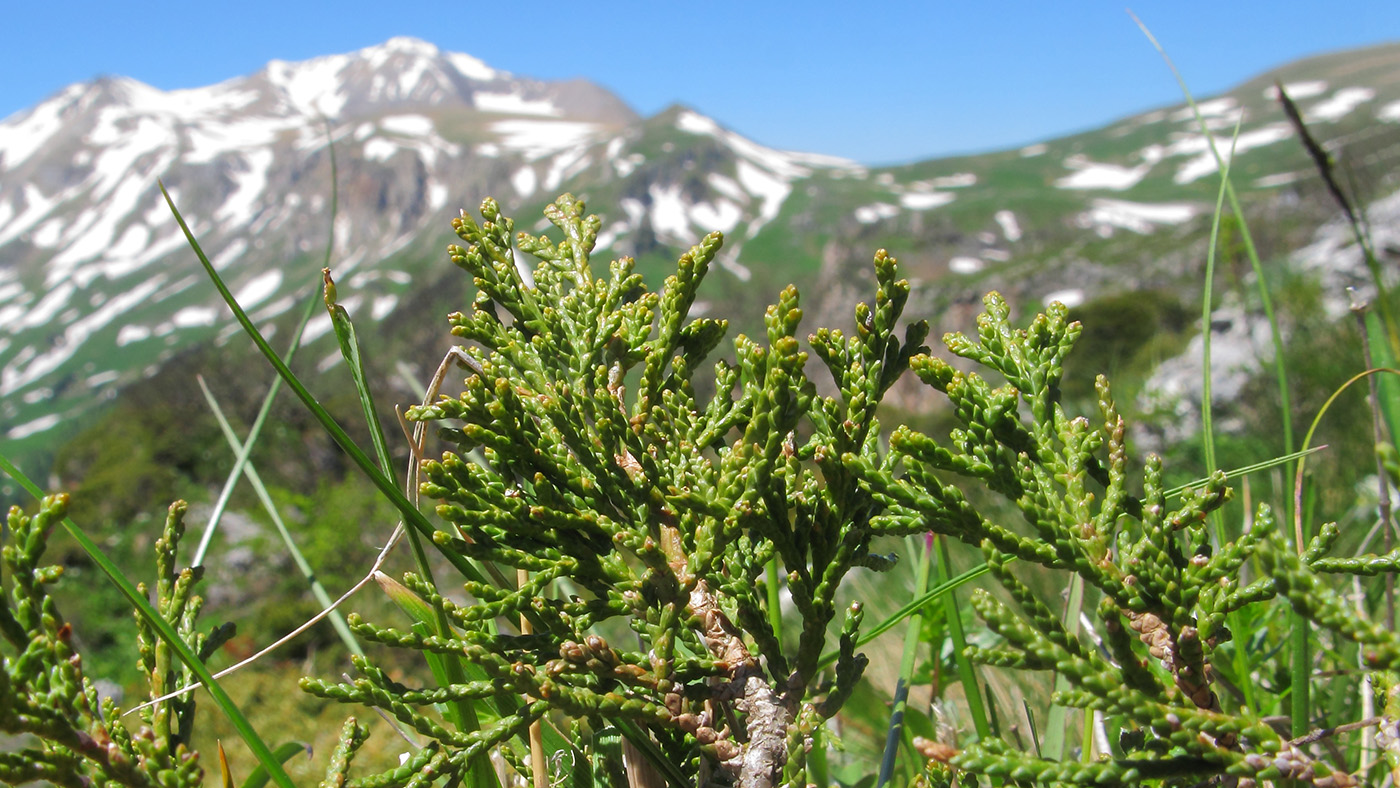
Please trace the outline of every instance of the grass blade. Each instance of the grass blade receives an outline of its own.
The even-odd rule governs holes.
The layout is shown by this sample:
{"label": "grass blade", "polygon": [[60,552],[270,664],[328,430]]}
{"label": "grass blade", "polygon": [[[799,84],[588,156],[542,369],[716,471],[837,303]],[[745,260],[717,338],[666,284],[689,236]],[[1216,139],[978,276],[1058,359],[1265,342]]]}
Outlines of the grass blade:
{"label": "grass blade", "polygon": [[[1393,526],[1390,487],[1384,456],[1387,449],[1393,451],[1396,419],[1400,412],[1400,389],[1392,379],[1371,377],[1368,381],[1370,408],[1372,412],[1372,437],[1376,452],[1379,527],[1382,531],[1382,552],[1389,553],[1393,546]],[[1381,327],[1374,313],[1364,312],[1364,308],[1353,306],[1362,335],[1363,356],[1367,369],[1379,366],[1396,367],[1396,359],[1389,344],[1380,338]],[[1384,617],[1386,628],[1395,629],[1395,577],[1387,574],[1385,581],[1385,598]],[[1369,701],[1369,696],[1364,696],[1363,701]]]}
{"label": "grass blade", "polygon": [[[266,416],[281,380],[280,376],[275,379],[251,430],[246,443],[247,450],[236,450],[235,463],[220,494],[193,558],[192,565],[202,565],[207,549],[236,483],[247,460],[248,454],[256,443]],[[329,119],[322,118],[326,130],[327,148],[331,173],[331,196],[329,228],[324,257],[323,268],[328,265],[334,249],[335,239],[335,225],[338,215],[338,174],[332,130]],[[313,312],[314,301],[307,303],[295,332],[285,361],[289,365],[299,345],[302,333]]]}
{"label": "grass blade", "polygon": [[[364,358],[352,321],[347,311],[338,303],[335,284],[327,267],[322,270],[324,301],[343,357],[349,368],[378,462],[379,470],[386,475],[391,471],[392,463],[365,369]],[[459,656],[424,653],[431,672],[440,687],[464,683],[468,679],[462,660]],[[463,732],[474,732],[481,729],[475,701],[461,700],[446,704],[447,717]],[[470,760],[476,788],[500,785],[487,753],[481,753]],[[408,535],[418,572],[428,584],[435,585],[430,564],[418,534],[410,528]],[[451,628],[444,611],[435,607],[432,622],[423,624],[425,629],[444,637],[451,636]]]}
{"label": "grass blade", "polygon": [[[282,378],[278,376],[273,379],[265,396],[245,442],[239,442],[235,436],[229,443],[234,447],[235,461],[210,517],[192,560],[192,565],[202,565],[213,536],[239,477],[244,475],[245,468],[249,467],[249,457],[282,384]],[[299,346],[304,329],[314,310],[315,300],[307,302],[285,357],[285,363],[291,363]],[[216,417],[223,426],[228,423],[216,406],[210,406],[215,408]],[[200,385],[205,391],[207,401],[212,398],[201,378]],[[231,428],[226,428],[225,435],[232,434]],[[255,477],[249,475],[250,481]]]}
{"label": "grass blade", "polygon": [[[1238,218],[1241,240],[1255,276],[1262,308],[1268,320],[1274,355],[1274,369],[1279,399],[1284,454],[1292,454],[1294,445],[1291,398],[1289,392],[1282,335],[1269,293],[1261,262],[1236,192],[1228,176],[1229,163],[1223,160],[1203,116],[1182,76],[1165,50],[1141,20],[1129,13],[1171,70],[1195,116],[1199,128],[1222,175],[1222,189],[1228,199],[1231,211]],[[1310,708],[1309,693],[1309,627],[1297,611],[1290,611],[1292,662],[1290,697],[1293,736],[1306,734],[1307,715]],[[1295,510],[1295,497],[1302,494],[1296,487],[1292,494],[1284,496],[1285,519],[1293,519],[1301,532],[1301,513]],[[1301,552],[1305,548],[1301,533],[1296,548]]]}
{"label": "grass blade", "polygon": [[[1339,386],[1327,399],[1317,413],[1304,436],[1303,445],[1306,449],[1322,419],[1339,396],[1356,383],[1371,376],[1382,373],[1388,375],[1400,377],[1400,368],[1390,367],[1376,367],[1356,374]],[[1300,458],[1296,469],[1295,489],[1301,490],[1305,460]],[[1301,495],[1296,503],[1302,499]]]}
{"label": "grass blade", "polygon": [[[1194,113],[1200,130],[1222,174],[1222,189],[1228,199],[1232,213],[1238,218],[1242,242],[1257,282],[1261,305],[1269,323],[1274,353],[1274,364],[1279,396],[1284,447],[1284,454],[1291,454],[1294,450],[1291,402],[1288,386],[1282,334],[1273,308],[1261,262],[1233,185],[1228,177],[1229,163],[1223,160],[1203,116],[1183,78],[1164,49],[1144,24],[1135,16],[1131,16],[1169,67]],[[1285,497],[1285,504],[1287,509],[1289,497]]]}
{"label": "grass blade", "polygon": [[[1240,478],[1265,470],[1287,464],[1325,450],[1329,447],[1325,445],[1304,448],[1286,455],[1281,456],[1239,467],[1225,472],[1225,477],[1229,480]],[[1180,486],[1174,487],[1167,490],[1164,495],[1169,498],[1179,497],[1189,489],[1199,489],[1209,482],[1209,478],[1201,478]]]}
{"label": "grass blade", "polygon": [[246,443],[233,442],[235,456],[233,466],[229,473],[213,508],[191,560],[191,566],[202,566],[213,538],[239,478],[243,476],[248,464],[250,453],[258,438],[275,394],[280,382],[279,378],[274,383],[255,420]]}
{"label": "grass blade", "polygon": [[629,720],[617,719],[611,722],[625,738],[632,743],[663,776],[673,788],[691,788],[692,784],[675,764],[671,762],[653,741],[648,733]]}
{"label": "grass blade", "polygon": [[383,430],[374,405],[373,395],[369,387],[360,347],[353,324],[345,308],[338,303],[335,285],[328,267],[322,269],[324,301],[343,357],[347,362],[366,421],[373,447],[381,469],[386,474],[390,472],[392,466]]}
{"label": "grass blade", "polygon": [[[236,300],[199,244],[162,182],[160,189],[188,242],[213,283],[237,320],[265,358],[351,460],[377,489],[398,509],[411,533],[415,532],[431,541],[436,530],[390,478],[364,452],[306,388],[271,347]],[[439,552],[464,578],[483,583],[487,580],[469,560],[453,551],[439,548]],[[464,681],[464,674],[449,676],[452,681]],[[454,659],[447,662],[460,668],[460,662]],[[489,772],[494,780],[494,770]]]}
{"label": "grass blade", "polygon": [[[244,466],[243,471],[265,511],[267,512],[298,569],[308,580],[313,594],[323,610],[333,606],[333,601],[318,579],[313,569],[298,548],[253,464],[249,462]],[[201,376],[197,381],[227,441],[236,453],[242,453],[246,446],[241,444],[214,396]],[[363,651],[338,610],[331,610],[329,616],[332,626],[348,650],[355,655],[364,656]],[[268,402],[275,393],[275,388],[268,392]],[[254,438],[250,432],[249,442]]]}
{"label": "grass blade", "polygon": [[[1290,636],[1290,646],[1293,652],[1291,679],[1290,709],[1292,720],[1292,732],[1295,737],[1305,734],[1309,726],[1311,710],[1310,700],[1311,658],[1307,638],[1307,621],[1295,610],[1290,609],[1290,625],[1295,627]],[[1304,517],[1304,459],[1300,459],[1297,464],[1294,486],[1295,537],[1300,555],[1306,548],[1305,537],[1310,528],[1305,528]],[[1356,382],[1382,372],[1400,376],[1400,370],[1389,368],[1374,368],[1357,374],[1338,387],[1319,410],[1305,435],[1303,443],[1304,447],[1308,445],[1321,420],[1338,396]],[[1304,696],[1300,701],[1296,694],[1301,691]]]}
{"label": "grass blade", "polygon": [[[293,784],[273,754],[235,704],[209,672],[207,668],[175,631],[151,606],[149,602],[90,538],[69,518],[64,518],[63,526],[70,536],[112,581],[127,600],[200,680],[214,701],[243,739],[256,759],[266,767],[270,779],[281,788],[294,788]],[[0,468],[36,498],[42,497],[42,490],[0,453]]]}
{"label": "grass blade", "polygon": [[[337,444],[375,487],[400,511],[406,525],[431,541],[435,529],[389,477],[383,473],[307,389],[270,346],[239,305],[214,267],[161,183],[161,190],[188,242],[235,317],[269,363],[277,370],[289,389],[294,392]],[[468,579],[485,583],[485,578],[469,561],[449,550],[441,550],[442,555]]]}
{"label": "grass blade", "polygon": [[[310,747],[302,742],[285,742],[274,750],[273,754],[280,763],[284,763],[298,754],[305,754],[310,755]],[[239,788],[264,788],[269,778],[267,771],[261,764],[253,769]]]}
{"label": "grass blade", "polygon": [[[941,598],[954,649],[954,658],[960,680],[979,740],[988,740],[993,734],[976,667],[972,662],[964,657],[967,641],[962,627],[961,612],[956,597],[956,589],[951,589]],[[933,540],[936,551],[936,568],[938,579],[942,582],[948,580],[951,570],[951,565],[945,535],[936,535]]]}
{"label": "grass blade", "polygon": [[[911,617],[906,632],[903,652],[892,704],[884,751],[876,788],[883,788],[892,778],[898,752],[903,739],[903,723],[910,683],[915,667],[918,647],[920,643],[923,617],[922,612],[915,612]],[[929,571],[932,533],[926,539],[916,570],[915,596],[922,596],[927,590]],[[950,593],[945,599],[952,598]]]}
{"label": "grass blade", "polygon": [[[1364,339],[1369,346],[1371,359],[1368,366],[1373,367],[1400,367],[1390,342],[1386,339],[1387,329],[1382,325],[1383,319],[1373,312],[1368,312],[1364,319],[1365,334]],[[1376,382],[1379,408],[1392,443],[1400,434],[1400,383],[1388,377],[1384,377]]]}
{"label": "grass blade", "polygon": [[1041,738],[1039,734],[1029,702],[1023,698],[1022,703],[1023,709],[1027,723],[1029,733],[1035,754],[1037,758],[1043,759],[1044,755],[1040,745]]}
{"label": "grass blade", "polygon": [[[959,574],[911,600],[889,617],[874,627],[862,633],[855,643],[857,647],[867,644],[892,628],[905,619],[918,612],[927,603],[987,573],[990,569],[983,564]],[[836,663],[840,651],[832,651],[822,656],[818,663],[818,668],[823,669]]]}
{"label": "grass blade", "polygon": [[[324,303],[329,314],[341,353],[349,368],[380,470],[386,475],[391,472],[392,463],[365,369],[361,350],[353,324],[347,311],[338,303],[336,289],[328,267],[322,270]],[[431,568],[418,533],[411,529],[408,533],[410,544],[418,570],[429,583],[433,583]]]}
{"label": "grass blade", "polygon": [[[1055,704],[1051,706],[1046,730],[1042,743],[1042,748],[1046,756],[1052,760],[1064,760],[1064,747],[1068,731],[1069,709],[1063,705]],[[1077,637],[1080,626],[1080,613],[1083,607],[1084,595],[1084,578],[1077,574],[1071,578],[1068,597],[1063,618],[1064,628],[1070,637]],[[1056,671],[1054,687],[1057,692],[1069,690],[1071,686],[1064,674]]]}
{"label": "grass blade", "polygon": [[[1224,201],[1229,180],[1229,168],[1233,161],[1243,116],[1242,112],[1237,119],[1232,137],[1230,157],[1219,164],[1221,180],[1213,213],[1208,248],[1203,288],[1201,325],[1202,347],[1202,400],[1201,405],[1205,468],[1207,475],[1213,474],[1217,468],[1213,421],[1212,315],[1214,310],[1213,287]],[[1217,511],[1213,517],[1218,542],[1224,545],[1223,519]]]}
{"label": "grass blade", "polygon": [[221,782],[223,788],[234,788],[232,775],[221,741],[217,745],[217,750],[220,768]]}

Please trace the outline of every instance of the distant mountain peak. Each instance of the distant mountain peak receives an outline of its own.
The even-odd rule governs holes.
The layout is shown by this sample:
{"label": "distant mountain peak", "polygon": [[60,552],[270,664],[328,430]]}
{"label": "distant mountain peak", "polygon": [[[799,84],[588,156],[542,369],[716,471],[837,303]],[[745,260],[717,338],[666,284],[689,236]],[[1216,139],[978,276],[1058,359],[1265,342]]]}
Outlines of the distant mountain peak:
{"label": "distant mountain peak", "polygon": [[390,38],[382,44],[376,45],[360,50],[362,56],[380,52],[385,52],[411,54],[426,57],[437,57],[440,53],[439,48],[434,44],[412,36],[396,36]]}
{"label": "distant mountain peak", "polygon": [[351,53],[325,56],[297,62],[272,60],[260,74],[278,92],[289,109],[302,114],[346,118],[394,105],[426,105],[461,102],[474,83],[499,79],[502,75],[479,60],[468,55],[443,56],[435,45],[416,39],[401,37]]}
{"label": "distant mountain peak", "polygon": [[277,91],[286,107],[294,113],[344,120],[385,111],[458,106],[494,113],[562,117],[609,123],[635,120],[635,113],[613,94],[584,79],[548,82],[525,78],[494,68],[470,54],[444,51],[432,43],[404,35],[356,51],[295,62],[274,60],[254,78],[262,77]]}

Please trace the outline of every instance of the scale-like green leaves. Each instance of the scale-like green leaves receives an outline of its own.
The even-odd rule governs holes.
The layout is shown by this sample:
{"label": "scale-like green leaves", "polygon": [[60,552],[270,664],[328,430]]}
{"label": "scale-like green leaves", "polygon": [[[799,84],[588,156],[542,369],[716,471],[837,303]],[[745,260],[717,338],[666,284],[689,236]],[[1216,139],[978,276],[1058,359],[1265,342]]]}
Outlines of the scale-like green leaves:
{"label": "scale-like green leaves", "polygon": [[[827,625],[836,617],[835,593],[847,571],[888,564],[870,551],[871,538],[900,528],[873,526],[885,507],[847,467],[856,461],[878,465],[878,402],[922,348],[926,324],[903,326],[903,342],[895,337],[909,290],[892,256],[876,255],[876,300],[857,309],[857,336],[821,331],[807,340],[835,377],[838,393],[823,398],[807,375],[807,351],[799,337],[801,296],[789,286],[766,314],[764,342],[741,335],[732,340],[732,359],[715,362],[713,380],[695,381],[727,330],[726,321],[689,316],[723,238],[712,233],[682,256],[658,293],[649,293],[627,258],[596,271],[590,259],[600,223],[568,194],[545,211],[563,240],[519,234],[493,201],[482,203],[481,222],[464,215],[452,223],[463,245],[450,247],[449,257],[472,276],[478,295],[469,310],[448,318],[469,374],[457,394],[409,411],[410,419],[437,422],[451,450],[423,464],[423,492],[440,501],[436,513],[453,528],[438,544],[465,557],[515,568],[523,579],[514,591],[467,581],[474,605],[459,608],[406,577],[406,585],[463,629],[451,638],[354,623],[359,636],[394,647],[466,653],[488,681],[435,691],[400,688],[391,694],[367,668],[354,685],[306,684],[318,694],[380,706],[449,749],[469,748],[546,707],[602,725],[630,722],[652,732],[657,757],[676,766],[726,770],[742,782],[756,767],[743,753],[760,751],[790,780],[805,774],[803,740],[851,694],[866,662],[855,650],[860,615],[848,615],[829,693],[808,699],[819,682]],[[467,738],[435,728],[412,704],[484,696],[492,686],[539,701]],[[766,565],[774,561],[804,622],[794,652],[771,627],[770,595],[755,592]],[[617,622],[637,633],[640,651],[620,651],[603,639]],[[735,739],[717,712],[748,718],[748,737]],[[471,449],[481,449],[484,465],[465,459]],[[520,619],[531,627],[510,634]]]}
{"label": "scale-like green leaves", "polygon": [[[9,511],[3,561],[10,588],[0,596],[0,657],[0,733],[25,737],[15,749],[0,754],[0,781],[12,785],[41,780],[57,785],[118,785],[133,788],[194,788],[203,784],[203,767],[189,746],[195,713],[192,696],[160,700],[139,711],[139,726],[127,726],[111,698],[102,698],[83,672],[70,625],[64,621],[47,589],[62,576],[62,567],[39,564],[51,530],[64,520],[68,503],[66,494],[43,497],[36,514],[28,517],[16,506]],[[231,626],[201,633],[195,625],[203,600],[193,593],[202,570],[177,567],[176,549],[184,530],[185,503],[171,505],[163,533],[156,543],[155,624],[138,617],[139,664],[154,699],[195,679],[195,671],[184,657],[201,664],[234,633]],[[279,765],[284,758],[272,761],[279,784],[290,785]]]}

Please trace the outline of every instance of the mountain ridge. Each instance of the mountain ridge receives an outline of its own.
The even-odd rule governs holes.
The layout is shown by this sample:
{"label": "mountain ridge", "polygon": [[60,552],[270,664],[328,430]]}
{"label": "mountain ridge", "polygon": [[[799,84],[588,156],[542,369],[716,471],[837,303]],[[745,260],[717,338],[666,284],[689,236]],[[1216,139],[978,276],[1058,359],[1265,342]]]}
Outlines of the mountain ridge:
{"label": "mountain ridge", "polygon": [[[529,229],[545,202],[564,189],[586,197],[605,220],[598,254],[632,254],[649,280],[658,284],[679,251],[711,229],[728,235],[710,296],[751,320],[789,280],[809,283],[820,320],[847,320],[841,301],[877,245],[899,254],[916,285],[913,304],[953,326],[984,289],[1002,288],[1029,307],[1055,297],[1074,306],[1125,284],[1129,262],[1141,262],[1131,281],[1168,282],[1189,276],[1190,240],[1214,202],[1213,159],[1189,112],[1177,105],[1134,115],[1091,131],[1002,151],[875,168],[835,157],[776,150],[752,141],[681,102],[643,119],[604,89],[582,80],[548,84],[498,71],[474,58],[410,39],[392,39],[381,46],[294,63],[275,61],[259,72],[210,86],[166,93],[120,76],[74,85],[0,124],[0,433],[8,446],[32,445],[64,432],[58,427],[201,341],[227,341],[237,330],[196,269],[153,183],[159,176],[256,322],[273,332],[316,279],[329,222],[329,139],[336,149],[341,211],[334,228],[334,268],[346,308],[372,325],[387,318],[421,286],[421,266],[438,263],[450,216],[492,194]],[[1352,145],[1363,135],[1387,174],[1400,147],[1400,85],[1386,71],[1400,44],[1367,48],[1362,62],[1330,54],[1275,69],[1303,88],[1296,97],[1324,138]],[[1259,76],[1199,105],[1217,143],[1228,151],[1230,128],[1243,125],[1233,168],[1250,205],[1291,217],[1300,240],[1329,213],[1286,207],[1308,183],[1308,161],[1286,129]],[[329,321],[318,316],[305,343],[326,343]]]}

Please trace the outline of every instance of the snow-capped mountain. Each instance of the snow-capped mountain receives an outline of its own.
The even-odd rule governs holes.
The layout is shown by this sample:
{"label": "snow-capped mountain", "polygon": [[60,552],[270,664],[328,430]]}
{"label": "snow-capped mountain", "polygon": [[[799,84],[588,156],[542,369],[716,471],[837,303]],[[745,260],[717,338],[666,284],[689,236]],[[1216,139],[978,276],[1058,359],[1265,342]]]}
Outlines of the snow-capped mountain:
{"label": "snow-capped mountain", "polygon": [[[198,342],[226,340],[237,328],[196,264],[155,185],[161,178],[244,307],[269,330],[314,290],[328,234],[334,235],[332,262],[342,301],[360,324],[386,320],[426,285],[425,266],[442,266],[450,216],[493,195],[529,229],[545,203],[565,189],[584,196],[606,221],[598,244],[607,254],[636,256],[641,271],[658,282],[679,251],[712,229],[728,238],[710,294],[754,315],[789,280],[805,284],[811,310],[842,321],[872,252],[881,245],[897,253],[919,285],[914,304],[942,325],[964,327],[982,292],[996,286],[1031,306],[1055,298],[1074,305],[1115,289],[1193,278],[1198,230],[1215,203],[1214,160],[1189,108],[1175,107],[1127,118],[1101,129],[1014,150],[873,169],[843,159],[772,150],[680,105],[641,120],[616,96],[586,81],[540,82],[495,70],[477,59],[398,37],[369,49],[297,63],[275,61],[256,74],[204,88],[166,92],[120,77],[71,86],[31,109],[0,122],[0,442],[12,447],[55,438],[59,425]],[[1199,105],[1216,144],[1226,152],[1239,122],[1232,173],[1245,198],[1301,240],[1332,212],[1305,198],[1316,181],[1271,92],[1279,78],[1318,132],[1382,189],[1400,157],[1400,44],[1311,59],[1281,68]],[[330,230],[331,149],[337,161],[338,219]],[[329,321],[313,321],[304,344],[326,343]]]}
{"label": "snow-capped mountain", "polygon": [[428,229],[429,222],[523,176],[521,166],[616,130],[636,119],[630,109],[608,91],[586,82],[544,83],[497,71],[464,54],[443,53],[423,41],[399,38],[362,51],[298,63],[272,62],[259,73],[205,88],[165,92],[126,78],[106,78],[69,87],[32,109],[0,122],[0,397],[8,436],[15,439],[58,422],[66,410],[50,400],[88,397],[88,390],[108,391],[224,325],[224,311],[190,265],[189,250],[156,186],[162,178],[245,304],[262,321],[291,308],[293,293],[305,292],[316,271],[296,261],[325,244],[331,189],[327,131],[343,156],[339,173],[343,209],[335,229],[337,273],[352,278],[351,297],[367,280],[383,278],[367,310],[377,319],[388,312],[411,276],[379,265]]}

